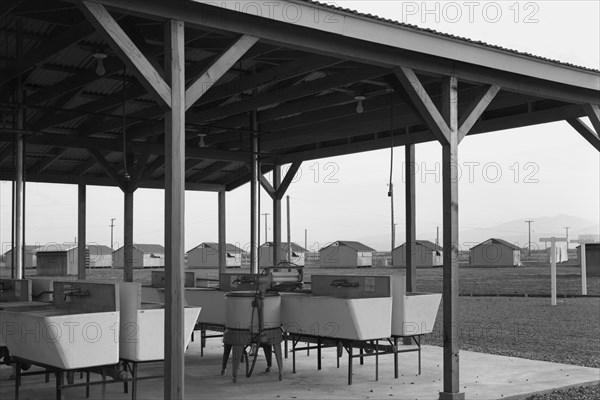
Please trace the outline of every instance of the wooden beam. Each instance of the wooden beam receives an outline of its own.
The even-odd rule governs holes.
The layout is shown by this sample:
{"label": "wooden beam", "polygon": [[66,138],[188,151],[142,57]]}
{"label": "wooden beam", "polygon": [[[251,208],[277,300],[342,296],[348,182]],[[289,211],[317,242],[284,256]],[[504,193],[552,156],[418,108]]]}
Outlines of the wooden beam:
{"label": "wooden beam", "polygon": [[278,200],[282,199],[299,169],[302,163],[300,162],[295,162],[291,164],[291,165],[279,187],[277,189],[276,197]]}
{"label": "wooden beam", "polygon": [[409,144],[405,146],[405,225],[406,241],[405,245],[406,275],[406,292],[417,292],[417,272],[416,267],[418,260],[418,253],[416,245],[416,175],[415,148],[415,144]]}
{"label": "wooden beam", "polygon": [[288,90],[272,90],[238,102],[210,109],[195,113],[188,118],[188,122],[193,123],[200,123],[250,111],[263,107],[288,101],[322,92],[328,90],[358,82],[362,80],[376,78],[384,75],[388,72],[380,68],[367,67],[363,69],[341,72],[332,76],[297,85]]}
{"label": "wooden beam", "polygon": [[438,110],[413,70],[405,67],[400,67],[393,70],[396,76],[414,105],[418,110],[421,116],[426,122],[429,128],[442,144],[449,142],[449,128]]}
{"label": "wooden beam", "polygon": [[245,34],[219,56],[217,60],[204,71],[189,87],[186,91],[186,102],[185,106],[186,110],[193,106],[195,102],[203,96],[257,41],[259,39]]}
{"label": "wooden beam", "polygon": [[460,392],[459,369],[459,335],[456,328],[458,323],[459,279],[458,250],[459,246],[458,181],[458,122],[457,81],[456,77],[452,76],[442,79],[442,92],[441,113],[448,128],[447,142],[443,142],[442,149],[443,212],[443,335],[444,339],[443,360],[443,390],[440,394],[439,399],[464,399],[464,393]]}
{"label": "wooden beam", "polygon": [[135,167],[131,175],[131,182],[134,188],[138,186],[143,175],[148,162],[151,155],[150,147],[148,145],[143,151],[139,157],[136,162]]}
{"label": "wooden beam", "polygon": [[0,164],[4,163],[6,161],[13,156],[13,146],[10,144],[0,151]]}
{"label": "wooden beam", "polygon": [[583,106],[586,113],[595,130],[597,135],[600,135],[600,105],[596,104],[584,104]]}
{"label": "wooden beam", "polygon": [[188,180],[192,182],[201,182],[206,180],[215,173],[220,171],[231,163],[223,161],[216,161],[210,165],[195,174],[190,176]]}
{"label": "wooden beam", "polygon": [[0,18],[3,18],[11,12],[22,3],[23,0],[3,0],[0,4]]}
{"label": "wooden beam", "polygon": [[162,77],[160,73],[154,68],[148,59],[129,37],[105,8],[101,4],[84,1],[80,5],[80,9],[96,29],[104,34],[110,43],[112,48],[119,56],[134,72],[142,84],[161,106],[171,107],[171,89]]}
{"label": "wooden beam", "polygon": [[114,180],[115,184],[123,189],[124,182],[114,167],[108,162],[104,156],[99,150],[95,149],[88,149],[88,153],[94,158],[106,173],[110,177]]}
{"label": "wooden beam", "polygon": [[269,181],[263,176],[265,175],[260,174],[260,181],[261,185],[263,188],[269,195],[272,199],[276,199],[276,191]]}
{"label": "wooden beam", "polygon": [[458,123],[459,125],[458,137],[460,143],[475,124],[492,101],[496,96],[500,90],[500,87],[496,85],[491,85],[490,87],[483,90],[464,112]]}
{"label": "wooden beam", "polygon": [[169,104],[172,108],[165,114],[165,156],[166,160],[165,165],[165,243],[166,253],[165,262],[169,267],[166,275],[165,296],[165,307],[164,344],[165,352],[164,375],[164,398],[175,399],[185,399],[184,385],[185,381],[185,366],[184,353],[185,349],[184,322],[184,253],[185,221],[184,217],[185,203],[185,159],[186,155],[185,140],[185,70],[184,25],[181,21],[171,20],[165,23],[165,65],[170,86]]}
{"label": "wooden beam", "polygon": [[600,152],[600,137],[594,131],[594,130],[589,127],[582,121],[578,118],[574,118],[572,119],[567,119],[567,121],[576,131],[580,133],[582,137],[586,140],[595,148]]}
{"label": "wooden beam", "polygon": [[53,155],[47,159],[38,161],[31,169],[36,173],[42,173],[54,163],[60,159],[69,149],[63,148],[55,148],[50,151]]}
{"label": "wooden beam", "polygon": [[[123,143],[117,140],[103,139],[84,137],[72,135],[57,134],[7,129],[0,129],[0,133],[11,133],[11,135],[0,134],[0,142],[6,142],[11,141],[15,134],[23,133],[28,135],[28,143],[41,145],[70,148],[91,149],[118,152],[122,152],[123,148]],[[234,151],[204,148],[188,148],[186,158],[196,158],[208,160],[233,161],[246,162],[250,153],[242,151]],[[165,149],[163,145],[156,143],[148,143],[137,141],[129,141],[125,143],[129,152],[139,153],[143,152],[147,145],[153,155],[165,155]]]}

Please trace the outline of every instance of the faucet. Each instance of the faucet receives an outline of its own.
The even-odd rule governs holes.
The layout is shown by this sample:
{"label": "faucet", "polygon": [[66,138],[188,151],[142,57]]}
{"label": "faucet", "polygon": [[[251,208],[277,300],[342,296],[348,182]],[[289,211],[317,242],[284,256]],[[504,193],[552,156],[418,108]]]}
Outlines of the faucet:
{"label": "faucet", "polygon": [[10,282],[0,282],[0,293],[9,292],[13,291],[13,288]]}
{"label": "faucet", "polygon": [[80,287],[76,285],[76,287],[68,289],[64,289],[63,291],[64,297],[64,301],[67,301],[67,298],[72,297],[87,297],[91,296],[91,294],[89,290],[82,291]]}
{"label": "faucet", "polygon": [[358,282],[350,282],[346,279],[334,279],[330,284],[330,286],[338,288],[357,288],[360,286]]}

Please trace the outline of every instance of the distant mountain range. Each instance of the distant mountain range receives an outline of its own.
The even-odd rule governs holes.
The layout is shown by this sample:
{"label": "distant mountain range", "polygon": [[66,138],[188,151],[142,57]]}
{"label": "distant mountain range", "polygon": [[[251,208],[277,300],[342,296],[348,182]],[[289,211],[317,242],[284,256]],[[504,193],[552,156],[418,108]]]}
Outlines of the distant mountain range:
{"label": "distant mountain range", "polygon": [[[501,238],[524,248],[528,242],[528,224],[524,221],[529,220],[535,221],[531,224],[531,236],[532,246],[536,245],[544,249],[544,243],[538,242],[540,238],[553,236],[558,237],[566,237],[565,227],[569,227],[569,241],[579,239],[579,235],[591,235],[600,240],[600,224],[592,220],[568,215],[560,215],[551,217],[527,217],[484,228],[468,229],[461,230],[459,234],[462,249],[467,249],[490,238]],[[390,239],[388,234],[358,238],[358,240],[381,251],[388,251],[390,247]],[[435,242],[436,231],[419,235],[418,239]],[[403,244],[405,235],[399,225],[397,233],[399,238],[396,242],[396,246]],[[442,229],[440,225],[440,243],[442,240]],[[570,244],[572,248],[576,244]]]}

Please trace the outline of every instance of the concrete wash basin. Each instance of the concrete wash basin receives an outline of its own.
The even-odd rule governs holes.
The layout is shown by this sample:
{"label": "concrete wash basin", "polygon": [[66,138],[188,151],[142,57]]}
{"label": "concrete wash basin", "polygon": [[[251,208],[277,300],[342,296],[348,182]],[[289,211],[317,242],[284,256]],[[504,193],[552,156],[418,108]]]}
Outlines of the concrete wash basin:
{"label": "concrete wash basin", "polygon": [[197,322],[205,324],[225,325],[225,319],[226,310],[225,301],[225,292],[210,288],[185,288],[185,298],[187,306],[201,307],[202,309]]}
{"label": "concrete wash basin", "polygon": [[[31,301],[32,299],[32,284],[30,280],[22,279],[0,279],[0,311],[11,308],[34,307],[47,305],[48,303]],[[6,347],[5,332],[11,329],[3,322],[2,313],[0,313],[0,347]]]}
{"label": "concrete wash basin", "polygon": [[[143,303],[140,283],[120,283],[120,315],[119,348],[121,359],[139,362],[143,361],[164,360],[164,332],[165,312],[163,304],[149,303]],[[186,340],[186,348],[189,343],[196,322],[201,311],[201,307],[186,307],[184,311],[184,336]]]}
{"label": "concrete wash basin", "polygon": [[356,340],[370,340],[391,337],[392,300],[391,295],[391,286],[389,277],[380,277],[337,275],[333,276],[319,275],[312,275],[312,294],[294,293],[281,293],[282,303],[282,324],[288,332],[343,339]]}
{"label": "concrete wash basin", "polygon": [[116,284],[102,283],[95,283],[87,281],[63,282],[54,281],[55,296],[53,304],[34,306],[13,307],[1,311],[5,332],[6,345],[12,355],[38,363],[67,370],[78,369],[96,366],[116,364],[119,359],[118,325],[119,321],[119,294]]}
{"label": "concrete wash basin", "polygon": [[392,280],[393,314],[392,319],[392,335],[397,336],[406,336],[427,334],[433,331],[434,325],[437,315],[442,295],[438,293],[410,292],[406,293],[406,280],[404,275],[391,276]]}

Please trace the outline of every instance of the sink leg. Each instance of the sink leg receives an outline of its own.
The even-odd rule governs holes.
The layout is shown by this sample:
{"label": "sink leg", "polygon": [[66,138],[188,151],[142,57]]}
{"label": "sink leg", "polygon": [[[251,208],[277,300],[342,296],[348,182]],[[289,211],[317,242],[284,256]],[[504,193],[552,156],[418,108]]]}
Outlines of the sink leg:
{"label": "sink leg", "polygon": [[106,389],[106,372],[105,368],[102,368],[102,374],[101,372],[102,380],[101,395],[101,399],[103,400],[105,399]]}
{"label": "sink leg", "polygon": [[63,399],[62,392],[62,387],[64,383],[64,375],[62,371],[58,372],[56,372],[56,398],[57,400],[61,400]]}
{"label": "sink leg", "polygon": [[394,337],[394,346],[393,350],[394,358],[394,376],[397,380],[399,374],[398,367],[398,337]]}
{"label": "sink leg", "polygon": [[359,350],[360,358],[360,365],[364,365],[364,356],[363,358],[364,351],[362,347],[361,346]]}
{"label": "sink leg", "polygon": [[86,399],[89,398],[90,392],[90,385],[89,387],[90,381],[90,372],[88,371],[86,371]]}
{"label": "sink leg", "polygon": [[287,360],[288,358],[288,333],[286,332],[285,331],[283,335],[284,343],[284,356]]}
{"label": "sink leg", "polygon": [[322,369],[321,350],[321,339],[319,336],[317,339],[317,362],[318,370],[320,370]]}
{"label": "sink leg", "polygon": [[379,361],[378,344],[379,341],[377,339],[375,342],[375,351],[376,369],[375,367],[376,375],[376,381],[378,381],[379,366],[378,361]]}
{"label": "sink leg", "polygon": [[353,346],[351,342],[350,341],[348,348],[348,357],[349,355],[348,362],[349,360],[348,367],[348,385],[352,384],[353,364]]}
{"label": "sink leg", "polygon": [[15,371],[14,375],[15,383],[15,400],[18,400],[19,396],[19,387],[21,375],[20,361],[17,359],[15,363]]}
{"label": "sink leg", "polygon": [[[123,370],[128,376],[128,362],[124,360],[123,361]],[[129,392],[128,381],[126,381],[123,383],[124,387],[124,393],[126,394]]]}
{"label": "sink leg", "polygon": [[296,373],[296,353],[295,346],[296,348],[296,343],[293,339],[292,341],[292,353],[293,369],[292,373]]}
{"label": "sink leg", "polygon": [[132,368],[132,400],[136,400],[137,398],[137,363],[133,361]]}

